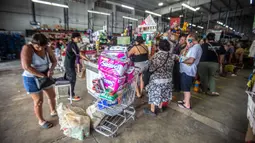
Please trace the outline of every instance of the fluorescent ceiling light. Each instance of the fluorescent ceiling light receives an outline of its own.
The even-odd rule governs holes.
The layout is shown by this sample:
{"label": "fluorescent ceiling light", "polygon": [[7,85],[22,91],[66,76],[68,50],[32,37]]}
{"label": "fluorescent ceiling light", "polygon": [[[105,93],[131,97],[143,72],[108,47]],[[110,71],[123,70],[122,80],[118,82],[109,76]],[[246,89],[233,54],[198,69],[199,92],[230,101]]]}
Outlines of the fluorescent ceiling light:
{"label": "fluorescent ceiling light", "polygon": [[226,25],[226,29],[227,28],[230,26]]}
{"label": "fluorescent ceiling light", "polygon": [[253,0],[250,0],[250,4],[253,4]]}
{"label": "fluorescent ceiling light", "polygon": [[158,3],[158,6],[163,6],[163,2],[159,2],[161,3]]}
{"label": "fluorescent ceiling light", "polygon": [[194,27],[196,27],[196,25],[194,24],[191,25]]}
{"label": "fluorescent ceiling light", "polygon": [[68,5],[61,4],[49,2],[40,0],[32,0],[32,2],[43,4],[55,6],[59,7],[68,8],[69,8]]}
{"label": "fluorescent ceiling light", "polygon": [[52,3],[53,6],[64,7],[64,8],[68,8],[68,6],[66,5],[54,3]]}
{"label": "fluorescent ceiling light", "polygon": [[172,18],[168,17],[167,19],[170,20]]}
{"label": "fluorescent ceiling light", "polygon": [[183,6],[193,11],[196,11],[200,9],[199,7],[197,8],[196,9],[184,3],[182,3],[182,7]]}
{"label": "fluorescent ceiling light", "polygon": [[134,10],[134,8],[129,6],[123,5],[120,6],[128,9]]}
{"label": "fluorescent ceiling light", "polygon": [[198,28],[203,29],[205,28],[201,26],[197,26]]}
{"label": "fluorescent ceiling light", "polygon": [[196,11],[200,10],[200,7],[198,7],[195,9]]}
{"label": "fluorescent ceiling light", "polygon": [[179,17],[183,17],[183,15],[179,15]]}
{"label": "fluorescent ceiling light", "polygon": [[148,13],[156,16],[161,17],[161,15],[147,10],[145,10],[145,13]]}
{"label": "fluorescent ceiling light", "polygon": [[104,15],[110,15],[110,13],[106,13],[97,11],[88,10],[89,13],[92,13]]}
{"label": "fluorescent ceiling light", "polygon": [[123,16],[124,19],[129,19],[130,20],[137,21],[139,20],[134,18]]}
{"label": "fluorescent ceiling light", "polygon": [[231,30],[233,30],[233,28],[231,27],[228,28]]}

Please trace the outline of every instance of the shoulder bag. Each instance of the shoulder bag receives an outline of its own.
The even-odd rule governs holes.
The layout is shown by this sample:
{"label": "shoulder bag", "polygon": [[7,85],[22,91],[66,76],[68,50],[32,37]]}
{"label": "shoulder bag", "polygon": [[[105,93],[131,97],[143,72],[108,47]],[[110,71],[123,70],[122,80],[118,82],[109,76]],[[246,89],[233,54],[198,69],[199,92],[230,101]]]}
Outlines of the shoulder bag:
{"label": "shoulder bag", "polygon": [[169,57],[169,52],[167,58],[164,63],[153,71],[151,73],[149,70],[149,66],[147,70],[143,71],[142,75],[143,83],[144,81],[144,86],[148,85],[149,83],[150,77],[154,72],[163,67],[166,63]]}
{"label": "shoulder bag", "polygon": [[[40,90],[50,86],[54,84],[55,84],[56,81],[51,77],[37,77],[35,76],[34,78],[37,86]],[[46,55],[45,55],[47,59],[47,63],[49,64],[49,58],[48,53],[46,50]],[[49,70],[50,69],[45,70],[47,71],[41,72],[47,76],[47,74]]]}

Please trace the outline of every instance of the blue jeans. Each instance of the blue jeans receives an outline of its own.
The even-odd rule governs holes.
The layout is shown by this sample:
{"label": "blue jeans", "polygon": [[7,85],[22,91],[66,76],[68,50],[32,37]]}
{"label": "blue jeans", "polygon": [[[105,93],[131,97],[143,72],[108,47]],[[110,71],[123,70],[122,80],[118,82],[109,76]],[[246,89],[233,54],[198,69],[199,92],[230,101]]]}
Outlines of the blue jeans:
{"label": "blue jeans", "polygon": [[[29,77],[23,76],[23,83],[24,87],[27,92],[27,94],[39,94],[41,91],[37,86],[36,82],[34,78],[35,77]],[[54,86],[52,85],[43,89],[48,89]]]}

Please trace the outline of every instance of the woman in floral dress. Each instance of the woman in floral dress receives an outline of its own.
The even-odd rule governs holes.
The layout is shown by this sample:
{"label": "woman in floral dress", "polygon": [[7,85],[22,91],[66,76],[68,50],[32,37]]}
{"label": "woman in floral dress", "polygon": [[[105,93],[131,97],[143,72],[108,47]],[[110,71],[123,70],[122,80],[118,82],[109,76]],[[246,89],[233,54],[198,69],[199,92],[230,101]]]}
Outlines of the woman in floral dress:
{"label": "woman in floral dress", "polygon": [[172,72],[174,64],[174,59],[173,55],[169,53],[170,49],[172,48],[167,40],[160,40],[159,46],[159,50],[152,58],[149,62],[149,71],[152,72],[149,83],[146,87],[147,92],[148,90],[149,102],[147,102],[151,105],[150,109],[146,108],[144,109],[144,113],[149,115],[156,116],[156,111],[155,113],[156,106],[158,107],[161,112],[162,110],[162,103],[168,101],[172,99]]}

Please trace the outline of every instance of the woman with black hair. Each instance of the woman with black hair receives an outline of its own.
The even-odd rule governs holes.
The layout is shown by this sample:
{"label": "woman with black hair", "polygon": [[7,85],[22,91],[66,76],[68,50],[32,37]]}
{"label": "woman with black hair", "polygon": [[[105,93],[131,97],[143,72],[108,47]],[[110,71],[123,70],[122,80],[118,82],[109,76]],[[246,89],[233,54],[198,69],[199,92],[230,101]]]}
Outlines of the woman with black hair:
{"label": "woman with black hair", "polygon": [[79,96],[75,95],[74,91],[76,82],[76,75],[75,64],[76,60],[81,58],[81,59],[89,61],[86,56],[85,56],[81,54],[79,49],[77,45],[81,40],[81,36],[80,33],[72,33],[71,40],[68,44],[68,45],[66,49],[66,55],[64,63],[65,71],[65,77],[63,77],[69,81],[70,81],[71,85],[71,91],[68,92],[72,92],[69,94],[72,94],[72,99],[68,99],[70,100],[79,101],[81,98]]}
{"label": "woman with black hair", "polygon": [[163,102],[167,102],[172,99],[172,74],[174,63],[174,59],[171,53],[170,54],[170,49],[172,48],[167,40],[160,40],[159,46],[159,50],[152,58],[149,62],[149,71],[152,73],[150,77],[149,83],[146,87],[147,92],[148,90],[149,102],[147,102],[151,105],[150,109],[146,108],[144,109],[144,113],[149,115],[156,116],[155,106],[156,108],[156,105],[161,112],[162,110],[162,104]]}
{"label": "woman with black hair", "polygon": [[[138,98],[139,97],[140,99],[142,93],[143,87],[144,89],[144,84],[142,78],[142,74],[141,74],[146,68],[147,70],[148,64],[149,54],[147,46],[144,43],[143,37],[139,36],[136,38],[136,42],[135,44],[130,50],[128,53],[129,58],[130,57],[132,56],[132,60],[134,63],[135,67],[137,67],[139,68],[140,78],[139,76],[140,82],[140,92],[138,87],[137,89],[136,87],[136,93]],[[138,81],[137,82],[138,84]]]}
{"label": "woman with black hair", "polygon": [[[39,78],[47,78],[52,76],[53,74],[54,69],[57,63],[56,59],[52,50],[48,45],[48,40],[45,35],[41,34],[35,34],[32,36],[32,40],[31,44],[24,45],[21,52],[21,61],[22,67],[24,70],[23,75],[22,73],[23,79],[23,83],[27,93],[31,95],[34,102],[34,108],[35,114],[39,121],[39,125],[43,128],[50,128],[54,125],[43,118],[42,104],[43,106],[43,90],[47,95],[48,97],[51,115],[52,117],[57,116],[56,110],[55,108],[56,104],[55,97],[55,92],[53,86],[53,84],[43,88],[39,87],[36,79]],[[50,65],[51,62],[51,67]]]}

